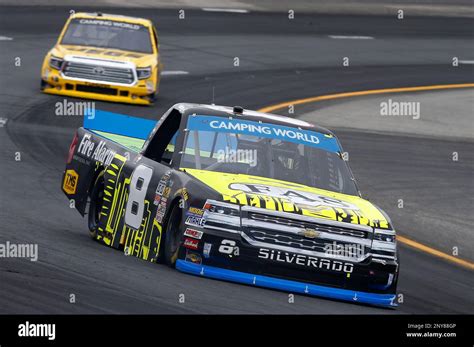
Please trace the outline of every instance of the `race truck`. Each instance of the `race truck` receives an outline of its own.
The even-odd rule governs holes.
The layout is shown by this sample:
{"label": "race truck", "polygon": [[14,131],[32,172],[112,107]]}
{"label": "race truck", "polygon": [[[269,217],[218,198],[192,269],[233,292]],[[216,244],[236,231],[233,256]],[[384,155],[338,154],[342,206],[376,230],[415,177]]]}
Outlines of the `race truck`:
{"label": "race truck", "polygon": [[96,110],[95,117],[84,117],[84,126],[78,129],[71,144],[62,183],[63,191],[81,214],[87,216],[90,235],[108,246],[122,250],[125,254],[153,262],[162,262],[187,273],[291,292],[389,307],[394,306],[399,268],[395,231],[387,214],[372,203],[362,198],[337,137],[328,130],[297,119],[247,110],[242,108],[180,103],[173,106],[157,121],[132,117]]}
{"label": "race truck", "polygon": [[162,68],[159,57],[159,47],[157,31],[150,20],[146,19],[99,13],[74,13],[68,19],[54,47],[46,54],[41,71],[41,88],[44,92],[52,94],[67,95],[74,97],[148,105],[153,103],[159,91],[160,75]]}

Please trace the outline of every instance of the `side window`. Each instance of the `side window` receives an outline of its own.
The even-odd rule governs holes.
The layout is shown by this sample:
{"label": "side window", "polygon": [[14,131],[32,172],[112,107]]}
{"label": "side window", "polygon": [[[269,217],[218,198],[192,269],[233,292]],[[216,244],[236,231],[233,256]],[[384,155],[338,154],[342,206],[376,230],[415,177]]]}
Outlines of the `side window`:
{"label": "side window", "polygon": [[148,145],[143,155],[148,158],[166,165],[171,165],[174,152],[175,151],[176,141],[179,134],[179,130],[181,119],[181,113],[176,110],[172,110],[166,117],[155,133]]}

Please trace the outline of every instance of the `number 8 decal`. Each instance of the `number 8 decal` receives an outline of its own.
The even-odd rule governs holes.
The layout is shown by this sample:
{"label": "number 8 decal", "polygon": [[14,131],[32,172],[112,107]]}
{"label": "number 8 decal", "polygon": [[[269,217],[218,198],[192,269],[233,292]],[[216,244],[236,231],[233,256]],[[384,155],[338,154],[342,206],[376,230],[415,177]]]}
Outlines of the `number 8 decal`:
{"label": "number 8 decal", "polygon": [[153,169],[144,165],[138,165],[132,173],[129,189],[129,195],[125,212],[125,224],[130,227],[137,230],[140,228],[142,222],[144,211],[144,203],[149,184],[153,174]]}

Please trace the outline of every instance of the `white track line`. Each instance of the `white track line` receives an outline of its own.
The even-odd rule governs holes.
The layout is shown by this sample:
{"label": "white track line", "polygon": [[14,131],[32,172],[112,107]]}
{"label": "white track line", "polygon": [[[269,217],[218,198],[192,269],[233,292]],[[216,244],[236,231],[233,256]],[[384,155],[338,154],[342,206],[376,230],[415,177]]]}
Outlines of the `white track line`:
{"label": "white track line", "polygon": [[13,40],[13,38],[4,36],[0,36],[0,41],[9,41]]}
{"label": "white track line", "polygon": [[237,13],[249,13],[249,11],[245,9],[234,9],[216,8],[202,8],[203,11],[210,12],[220,12]]}
{"label": "white track line", "polygon": [[355,36],[337,35],[329,35],[328,37],[332,39],[359,39],[363,40],[374,39],[374,37],[370,36]]}
{"label": "white track line", "polygon": [[161,72],[161,76],[165,76],[180,75],[186,75],[190,73],[186,71],[177,70],[173,71],[171,70],[169,71],[163,71]]}
{"label": "white track line", "polygon": [[474,64],[474,60],[459,60],[459,64]]}

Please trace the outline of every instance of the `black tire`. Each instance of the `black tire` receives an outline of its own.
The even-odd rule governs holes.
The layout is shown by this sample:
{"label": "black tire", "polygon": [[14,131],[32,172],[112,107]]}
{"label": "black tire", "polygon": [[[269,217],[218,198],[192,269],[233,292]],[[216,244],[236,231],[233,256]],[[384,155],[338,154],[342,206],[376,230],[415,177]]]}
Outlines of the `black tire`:
{"label": "black tire", "polygon": [[179,249],[182,240],[183,232],[181,225],[181,211],[177,203],[172,209],[169,216],[168,220],[166,224],[166,229],[164,235],[165,238],[164,243],[164,253],[163,255],[165,263],[169,266],[174,268],[177,260]]}
{"label": "black tire", "polygon": [[42,91],[46,88],[47,84],[43,79],[41,79],[40,88],[41,92]]}
{"label": "black tire", "polygon": [[88,225],[89,231],[91,238],[95,239],[97,238],[99,221],[99,216],[102,209],[104,193],[104,186],[103,171],[97,177],[94,183],[94,185],[90,195],[90,199],[88,215]]}

